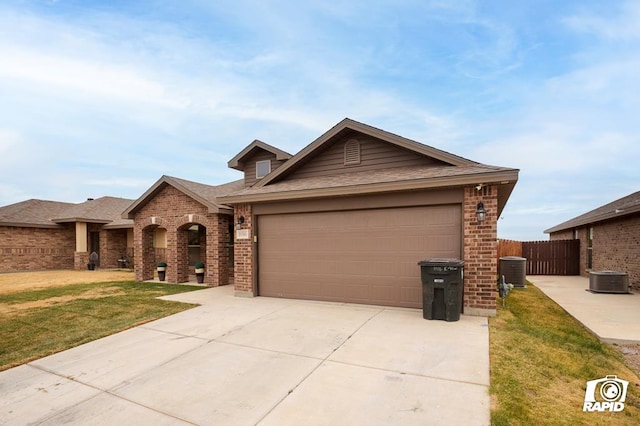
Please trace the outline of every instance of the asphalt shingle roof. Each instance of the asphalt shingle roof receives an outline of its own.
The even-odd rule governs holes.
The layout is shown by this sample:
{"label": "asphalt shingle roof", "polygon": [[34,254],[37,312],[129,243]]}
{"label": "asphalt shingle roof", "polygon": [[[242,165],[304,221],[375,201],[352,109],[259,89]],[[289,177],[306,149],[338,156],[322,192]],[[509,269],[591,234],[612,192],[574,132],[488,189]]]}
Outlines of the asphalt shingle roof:
{"label": "asphalt shingle roof", "polygon": [[569,229],[601,221],[620,217],[640,212],[640,191],[639,191],[602,206],[574,218],[548,229],[543,232],[547,233],[551,233]]}
{"label": "asphalt shingle roof", "polygon": [[491,172],[514,170],[507,168],[485,165],[476,163],[472,165],[460,166],[440,166],[436,167],[429,165],[423,166],[401,167],[377,170],[375,172],[365,171],[346,173],[330,176],[324,176],[286,180],[261,187],[249,187],[229,195],[238,196],[318,189],[347,187],[381,183],[390,183],[417,180],[466,176]]}
{"label": "asphalt shingle roof", "polygon": [[204,184],[200,183],[177,178],[175,177],[167,177],[177,183],[178,183],[186,189],[198,195],[214,205],[221,205],[217,200],[218,197],[224,196],[244,188],[244,181],[243,179],[216,186]]}
{"label": "asphalt shingle roof", "polygon": [[132,227],[134,221],[121,219],[121,214],[134,200],[112,197],[102,197],[94,200],[88,200],[79,204],[33,199],[6,206],[0,208],[0,224],[15,226],[34,226],[55,227],[60,223],[82,221],[108,224],[112,227]]}
{"label": "asphalt shingle roof", "polygon": [[0,207],[0,225],[6,225],[45,226],[54,227],[57,225],[51,219],[61,214],[66,210],[74,206],[74,204],[62,202],[34,199],[30,199],[22,202]]}

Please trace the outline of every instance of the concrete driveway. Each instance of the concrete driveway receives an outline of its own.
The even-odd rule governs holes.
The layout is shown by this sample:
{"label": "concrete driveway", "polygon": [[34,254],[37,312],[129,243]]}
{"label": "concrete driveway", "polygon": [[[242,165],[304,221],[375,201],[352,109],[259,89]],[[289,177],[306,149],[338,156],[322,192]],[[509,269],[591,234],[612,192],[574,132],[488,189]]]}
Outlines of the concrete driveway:
{"label": "concrete driveway", "polygon": [[488,335],[487,318],[463,316],[458,322],[425,321],[420,310],[268,298],[233,298],[231,286],[227,286],[171,296],[166,299],[198,303],[202,306],[45,358],[0,373],[0,423],[11,425],[40,424],[144,425],[185,424],[214,425],[330,425],[447,424],[488,425],[490,421]]}

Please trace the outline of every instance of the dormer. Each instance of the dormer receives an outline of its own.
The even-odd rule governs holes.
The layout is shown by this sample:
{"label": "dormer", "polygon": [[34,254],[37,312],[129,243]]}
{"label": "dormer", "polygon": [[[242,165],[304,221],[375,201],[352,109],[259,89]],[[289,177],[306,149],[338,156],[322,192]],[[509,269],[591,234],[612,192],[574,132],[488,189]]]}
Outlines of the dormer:
{"label": "dormer", "polygon": [[244,172],[245,187],[250,187],[268,175],[279,167],[292,157],[292,155],[259,140],[255,140],[228,162],[228,167]]}

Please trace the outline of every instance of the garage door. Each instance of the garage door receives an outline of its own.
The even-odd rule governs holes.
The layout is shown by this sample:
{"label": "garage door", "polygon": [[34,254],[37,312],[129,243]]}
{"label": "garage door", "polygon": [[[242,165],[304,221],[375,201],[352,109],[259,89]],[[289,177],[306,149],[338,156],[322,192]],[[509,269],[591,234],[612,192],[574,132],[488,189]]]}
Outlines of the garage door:
{"label": "garage door", "polygon": [[420,308],[422,304],[422,293],[418,261],[433,257],[461,258],[461,209],[460,205],[350,211],[269,215],[258,216],[258,293],[264,296],[372,304]]}

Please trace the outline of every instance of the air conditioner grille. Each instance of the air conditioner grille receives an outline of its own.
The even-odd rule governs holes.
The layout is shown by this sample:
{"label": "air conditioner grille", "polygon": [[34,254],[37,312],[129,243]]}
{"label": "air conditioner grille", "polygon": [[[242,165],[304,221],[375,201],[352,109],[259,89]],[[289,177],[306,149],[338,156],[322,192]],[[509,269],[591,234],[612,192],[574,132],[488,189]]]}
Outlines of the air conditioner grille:
{"label": "air conditioner grille", "polygon": [[590,272],[589,277],[589,290],[598,293],[629,293],[629,279],[627,273],[612,271],[598,271],[596,272]]}

